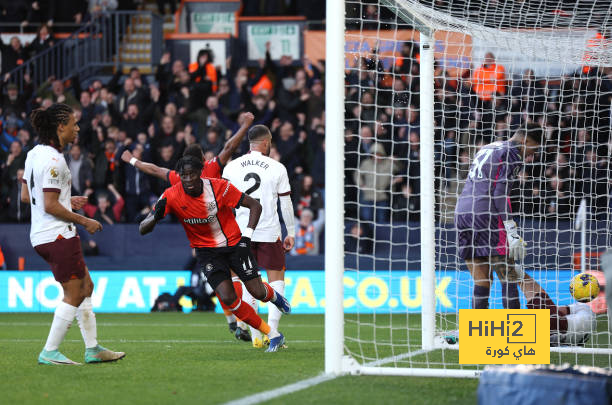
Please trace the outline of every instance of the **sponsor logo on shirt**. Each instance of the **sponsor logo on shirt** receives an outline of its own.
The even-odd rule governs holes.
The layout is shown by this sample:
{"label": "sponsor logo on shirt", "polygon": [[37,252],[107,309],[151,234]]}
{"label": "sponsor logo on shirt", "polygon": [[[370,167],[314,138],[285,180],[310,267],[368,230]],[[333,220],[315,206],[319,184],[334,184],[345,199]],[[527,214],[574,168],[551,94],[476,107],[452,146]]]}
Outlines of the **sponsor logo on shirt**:
{"label": "sponsor logo on shirt", "polygon": [[222,196],[225,197],[229,189],[231,183],[228,182],[226,188],[223,193]]}
{"label": "sponsor logo on shirt", "polygon": [[199,224],[204,224],[211,223],[217,221],[217,219],[215,215],[211,215],[206,218],[186,218],[182,220],[186,223],[192,225]]}

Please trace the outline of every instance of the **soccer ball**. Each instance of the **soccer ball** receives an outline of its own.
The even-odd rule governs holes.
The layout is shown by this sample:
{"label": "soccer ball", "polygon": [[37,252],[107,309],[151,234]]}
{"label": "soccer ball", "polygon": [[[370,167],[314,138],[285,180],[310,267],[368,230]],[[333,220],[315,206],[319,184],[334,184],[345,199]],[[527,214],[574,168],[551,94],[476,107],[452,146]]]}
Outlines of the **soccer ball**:
{"label": "soccer ball", "polygon": [[598,280],[592,274],[582,273],[577,275],[571,280],[569,288],[570,292],[575,299],[579,302],[588,302],[594,299],[598,296],[600,290]]}

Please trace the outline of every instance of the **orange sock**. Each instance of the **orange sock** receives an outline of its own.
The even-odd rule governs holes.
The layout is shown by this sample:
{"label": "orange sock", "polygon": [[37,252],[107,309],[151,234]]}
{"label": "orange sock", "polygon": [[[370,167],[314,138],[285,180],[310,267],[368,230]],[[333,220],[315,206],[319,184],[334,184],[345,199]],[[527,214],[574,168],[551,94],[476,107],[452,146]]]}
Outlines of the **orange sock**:
{"label": "orange sock", "polygon": [[266,290],[266,296],[260,301],[265,302],[267,302],[271,300],[274,296],[275,292],[273,288],[266,282],[261,281],[264,286]]}
{"label": "orange sock", "polygon": [[234,290],[235,290],[237,297],[242,298],[243,291],[242,290],[242,283],[239,281],[233,281]]}
{"label": "orange sock", "polygon": [[241,299],[237,298],[235,302],[229,308],[236,317],[241,319],[250,326],[261,331],[263,333],[267,335],[271,330],[270,326],[259,317],[255,312],[252,307],[245,302],[243,303]]}

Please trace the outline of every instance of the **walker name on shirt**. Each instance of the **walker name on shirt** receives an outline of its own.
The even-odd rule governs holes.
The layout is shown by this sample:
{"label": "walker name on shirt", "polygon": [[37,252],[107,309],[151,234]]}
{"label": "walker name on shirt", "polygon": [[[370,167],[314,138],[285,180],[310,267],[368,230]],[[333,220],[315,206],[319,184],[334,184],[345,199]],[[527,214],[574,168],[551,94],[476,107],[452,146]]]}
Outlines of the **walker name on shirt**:
{"label": "walker name on shirt", "polygon": [[269,165],[269,164],[257,159],[258,160],[246,160],[243,162],[241,164],[242,167],[254,166],[258,166],[264,169],[268,169]]}

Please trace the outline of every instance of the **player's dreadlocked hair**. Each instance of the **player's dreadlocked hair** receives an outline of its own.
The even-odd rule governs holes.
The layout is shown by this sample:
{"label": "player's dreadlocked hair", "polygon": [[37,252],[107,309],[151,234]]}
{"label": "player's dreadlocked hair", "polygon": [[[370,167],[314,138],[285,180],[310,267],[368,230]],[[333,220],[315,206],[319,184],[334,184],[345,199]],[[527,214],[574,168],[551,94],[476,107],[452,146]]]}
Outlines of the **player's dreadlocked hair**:
{"label": "player's dreadlocked hair", "polygon": [[186,147],[183,153],[183,156],[192,156],[202,161],[204,160],[204,155],[202,149],[200,145],[196,143],[195,143]]}
{"label": "player's dreadlocked hair", "polygon": [[185,155],[178,161],[176,166],[176,170],[179,174],[182,174],[186,166],[189,166],[198,173],[202,173],[201,172],[203,168],[203,163],[201,158],[197,158],[191,155]]}
{"label": "player's dreadlocked hair", "polygon": [[33,127],[39,136],[39,143],[56,147],[60,147],[60,141],[57,133],[57,129],[60,124],[66,125],[69,121],[73,111],[71,107],[62,103],[57,103],[46,109],[38,108],[32,112],[30,120]]}

